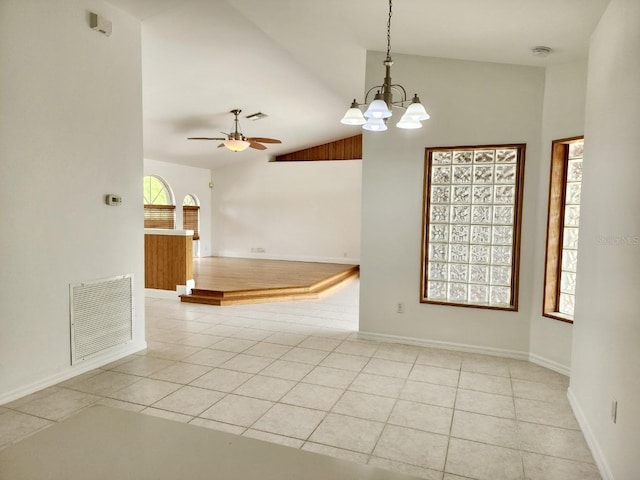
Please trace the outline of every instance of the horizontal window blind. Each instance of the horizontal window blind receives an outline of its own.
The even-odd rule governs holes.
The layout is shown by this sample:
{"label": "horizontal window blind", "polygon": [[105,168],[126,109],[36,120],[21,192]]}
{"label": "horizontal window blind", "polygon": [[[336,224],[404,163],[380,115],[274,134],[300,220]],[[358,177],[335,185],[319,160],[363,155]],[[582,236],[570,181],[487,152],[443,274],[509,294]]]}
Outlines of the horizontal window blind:
{"label": "horizontal window blind", "polygon": [[175,229],[175,205],[144,205],[144,228],[152,228]]}
{"label": "horizontal window blind", "polygon": [[194,241],[199,239],[199,206],[187,205],[183,205],[183,228],[186,230],[193,230],[194,232],[193,237]]}

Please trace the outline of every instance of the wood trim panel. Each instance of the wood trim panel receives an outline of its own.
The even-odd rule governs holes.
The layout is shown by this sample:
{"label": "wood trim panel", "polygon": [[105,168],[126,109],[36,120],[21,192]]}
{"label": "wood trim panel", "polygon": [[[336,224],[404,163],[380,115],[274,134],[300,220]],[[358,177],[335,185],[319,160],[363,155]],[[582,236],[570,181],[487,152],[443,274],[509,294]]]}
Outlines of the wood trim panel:
{"label": "wood trim panel", "polygon": [[162,235],[145,235],[145,288],[175,291],[178,285],[186,285],[187,280],[193,280],[193,257],[192,248],[193,240],[192,236]]}
{"label": "wood trim panel", "polygon": [[296,161],[317,161],[340,160],[362,160],[362,134],[354,136],[293,152],[281,155],[275,157],[275,162]]}

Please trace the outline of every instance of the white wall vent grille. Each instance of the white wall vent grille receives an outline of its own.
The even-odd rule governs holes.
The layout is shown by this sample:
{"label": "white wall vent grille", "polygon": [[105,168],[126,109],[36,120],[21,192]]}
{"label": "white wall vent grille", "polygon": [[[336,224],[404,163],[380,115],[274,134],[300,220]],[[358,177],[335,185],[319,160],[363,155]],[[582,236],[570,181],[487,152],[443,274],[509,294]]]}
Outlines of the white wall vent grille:
{"label": "white wall vent grille", "polygon": [[133,302],[133,274],[70,285],[71,357],[72,365],[89,358],[108,349],[131,342],[132,338]]}

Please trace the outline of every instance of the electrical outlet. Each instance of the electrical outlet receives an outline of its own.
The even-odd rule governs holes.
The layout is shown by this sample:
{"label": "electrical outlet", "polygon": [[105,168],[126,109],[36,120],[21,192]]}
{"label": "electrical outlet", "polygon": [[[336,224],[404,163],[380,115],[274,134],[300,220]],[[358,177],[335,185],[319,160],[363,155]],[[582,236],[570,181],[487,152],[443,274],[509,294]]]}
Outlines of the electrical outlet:
{"label": "electrical outlet", "polygon": [[256,252],[259,253],[265,253],[265,248],[261,247],[257,247],[259,248],[256,248]]}
{"label": "electrical outlet", "polygon": [[404,303],[402,302],[398,302],[396,312],[401,314],[404,313]]}
{"label": "electrical outlet", "polygon": [[618,403],[616,399],[612,397],[611,402],[611,419],[614,424],[617,422],[617,415]]}

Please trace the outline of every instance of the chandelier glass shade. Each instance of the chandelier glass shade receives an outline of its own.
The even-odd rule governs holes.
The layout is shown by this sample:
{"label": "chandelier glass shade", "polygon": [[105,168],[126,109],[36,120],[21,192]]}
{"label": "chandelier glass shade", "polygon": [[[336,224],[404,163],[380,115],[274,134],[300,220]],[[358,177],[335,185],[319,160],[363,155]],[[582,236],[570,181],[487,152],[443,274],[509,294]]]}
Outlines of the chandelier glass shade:
{"label": "chandelier glass shade", "polygon": [[351,106],[347,111],[344,116],[341,120],[341,123],[348,125],[364,125],[367,121],[363,115],[362,111],[359,108],[355,98]]}
{"label": "chandelier glass shade", "polygon": [[363,125],[363,129],[370,131],[383,131],[387,130],[387,126],[383,118],[369,118],[365,124]]}
{"label": "chandelier glass shade", "polygon": [[409,119],[420,121],[428,120],[430,116],[426,111],[424,107],[420,102],[419,98],[415,95],[411,103],[403,116]]}
{"label": "chandelier glass shade", "polygon": [[380,98],[380,94],[377,94],[375,99],[370,103],[368,109],[364,113],[364,117],[369,118],[378,118],[380,119],[392,117],[392,113],[388,106],[386,102]]}
{"label": "chandelier glass shade", "polygon": [[[389,10],[387,26],[387,48],[386,57],[383,63],[385,67],[385,77],[382,85],[375,86],[368,90],[365,96],[364,103],[360,104],[354,100],[340,122],[347,125],[362,125],[363,129],[371,131],[382,131],[387,130],[386,122],[393,114],[393,108],[405,109],[405,112],[396,126],[405,129],[416,129],[422,127],[422,121],[429,119],[429,115],[416,94],[409,100],[405,89],[401,84],[393,84],[391,78],[391,68],[393,61],[390,54],[391,37],[390,33],[392,12],[392,0],[389,0]],[[368,99],[372,91],[376,92],[373,100],[369,103]],[[368,106],[364,114],[360,111],[360,106]],[[399,100],[393,100],[394,91],[399,96]]]}

